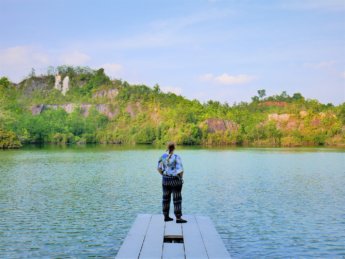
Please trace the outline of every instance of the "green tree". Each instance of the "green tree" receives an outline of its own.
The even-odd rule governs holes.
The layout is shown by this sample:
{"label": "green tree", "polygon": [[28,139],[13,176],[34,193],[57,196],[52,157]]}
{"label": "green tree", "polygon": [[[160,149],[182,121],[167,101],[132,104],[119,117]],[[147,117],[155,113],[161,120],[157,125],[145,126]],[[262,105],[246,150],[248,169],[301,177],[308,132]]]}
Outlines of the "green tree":
{"label": "green tree", "polygon": [[1,87],[6,89],[9,88],[10,84],[10,82],[8,78],[6,77],[1,77],[0,80],[0,89]]}
{"label": "green tree", "polygon": [[304,100],[304,98],[301,93],[294,93],[292,97],[292,99],[297,101],[302,100]]}
{"label": "green tree", "polygon": [[257,91],[260,99],[263,99],[264,96],[265,98],[266,94],[266,90],[264,89],[259,90]]}
{"label": "green tree", "polygon": [[0,148],[3,149],[13,148],[17,148],[21,147],[21,144],[18,138],[14,132],[10,131],[6,131],[0,128]]}

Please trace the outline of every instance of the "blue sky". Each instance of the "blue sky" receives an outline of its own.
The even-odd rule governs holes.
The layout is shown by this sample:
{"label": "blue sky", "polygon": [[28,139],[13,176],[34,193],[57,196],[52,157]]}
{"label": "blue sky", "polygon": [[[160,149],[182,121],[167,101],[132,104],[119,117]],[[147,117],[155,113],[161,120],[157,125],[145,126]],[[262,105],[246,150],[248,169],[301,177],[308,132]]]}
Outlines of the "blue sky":
{"label": "blue sky", "polygon": [[61,0],[52,1],[40,0],[0,0],[1,15],[0,20],[0,76],[7,76],[16,83],[28,75],[32,67],[39,73],[45,72],[48,66],[65,64],[87,66],[94,68],[104,67],[109,76],[125,80],[131,83],[143,83],[151,86],[158,83],[164,91],[171,91],[192,99],[203,101],[211,99],[229,103],[249,101],[258,89],[265,89],[268,95],[278,94],[286,90],[289,95],[299,91],[307,98],[315,98],[324,103],[330,102],[337,104],[345,102],[345,0],[263,0],[259,1],[231,0],[140,1],[122,0],[115,1]]}

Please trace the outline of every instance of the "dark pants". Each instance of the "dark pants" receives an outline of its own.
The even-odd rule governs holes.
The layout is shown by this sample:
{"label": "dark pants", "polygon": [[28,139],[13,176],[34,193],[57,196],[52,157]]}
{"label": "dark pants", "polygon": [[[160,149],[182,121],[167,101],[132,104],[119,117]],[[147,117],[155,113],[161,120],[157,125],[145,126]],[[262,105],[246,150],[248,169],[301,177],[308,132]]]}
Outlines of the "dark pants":
{"label": "dark pants", "polygon": [[178,177],[163,176],[162,183],[163,195],[162,208],[164,216],[167,217],[169,216],[170,205],[171,199],[171,194],[173,194],[174,212],[176,218],[180,218],[182,215],[182,197],[181,192],[182,190],[183,180]]}

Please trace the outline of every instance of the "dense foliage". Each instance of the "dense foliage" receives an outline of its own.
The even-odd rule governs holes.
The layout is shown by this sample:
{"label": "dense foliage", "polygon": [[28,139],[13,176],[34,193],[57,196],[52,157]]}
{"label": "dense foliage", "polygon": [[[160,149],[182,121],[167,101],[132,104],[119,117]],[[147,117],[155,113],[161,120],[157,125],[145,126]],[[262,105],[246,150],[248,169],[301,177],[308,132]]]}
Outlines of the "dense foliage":
{"label": "dense foliage", "polygon": [[[56,68],[50,67],[46,75],[36,76],[34,70],[27,78],[17,85],[10,82],[6,77],[0,78],[0,148],[15,148],[27,143],[102,143],[161,144],[171,140],[184,145],[253,145],[276,146],[333,145],[343,146],[345,142],[345,103],[335,107],[331,104],[322,104],[315,100],[306,99],[299,93],[295,93],[291,96],[284,91],[279,95],[266,97],[265,89],[258,90],[258,95],[253,97],[250,103],[243,102],[231,105],[212,100],[202,104],[197,100],[190,100],[172,93],[163,93],[157,84],[153,88],[143,85],[132,85],[120,80],[111,80],[102,69],[97,70],[81,67],[60,66]],[[55,74],[69,78],[69,88],[65,96],[56,86]]]}

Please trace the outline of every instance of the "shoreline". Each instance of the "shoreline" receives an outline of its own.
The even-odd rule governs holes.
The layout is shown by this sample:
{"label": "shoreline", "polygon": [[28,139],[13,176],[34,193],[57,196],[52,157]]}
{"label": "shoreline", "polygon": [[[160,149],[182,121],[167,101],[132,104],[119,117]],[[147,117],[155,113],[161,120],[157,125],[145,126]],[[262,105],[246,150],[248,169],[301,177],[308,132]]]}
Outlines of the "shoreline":
{"label": "shoreline", "polygon": [[[84,144],[70,143],[65,144],[47,143],[32,143],[30,144],[24,144],[20,147],[16,148],[8,148],[0,149],[4,151],[9,150],[25,150],[29,149],[52,148],[79,148],[102,147],[110,147],[130,149],[136,148],[143,149],[164,149],[166,145],[154,144],[134,144],[104,143],[90,143]],[[315,149],[319,148],[326,149],[336,149],[345,150],[345,145],[317,145],[319,146],[311,145],[288,146],[266,145],[177,145],[180,150],[192,148],[190,149],[252,149],[307,149]]]}

